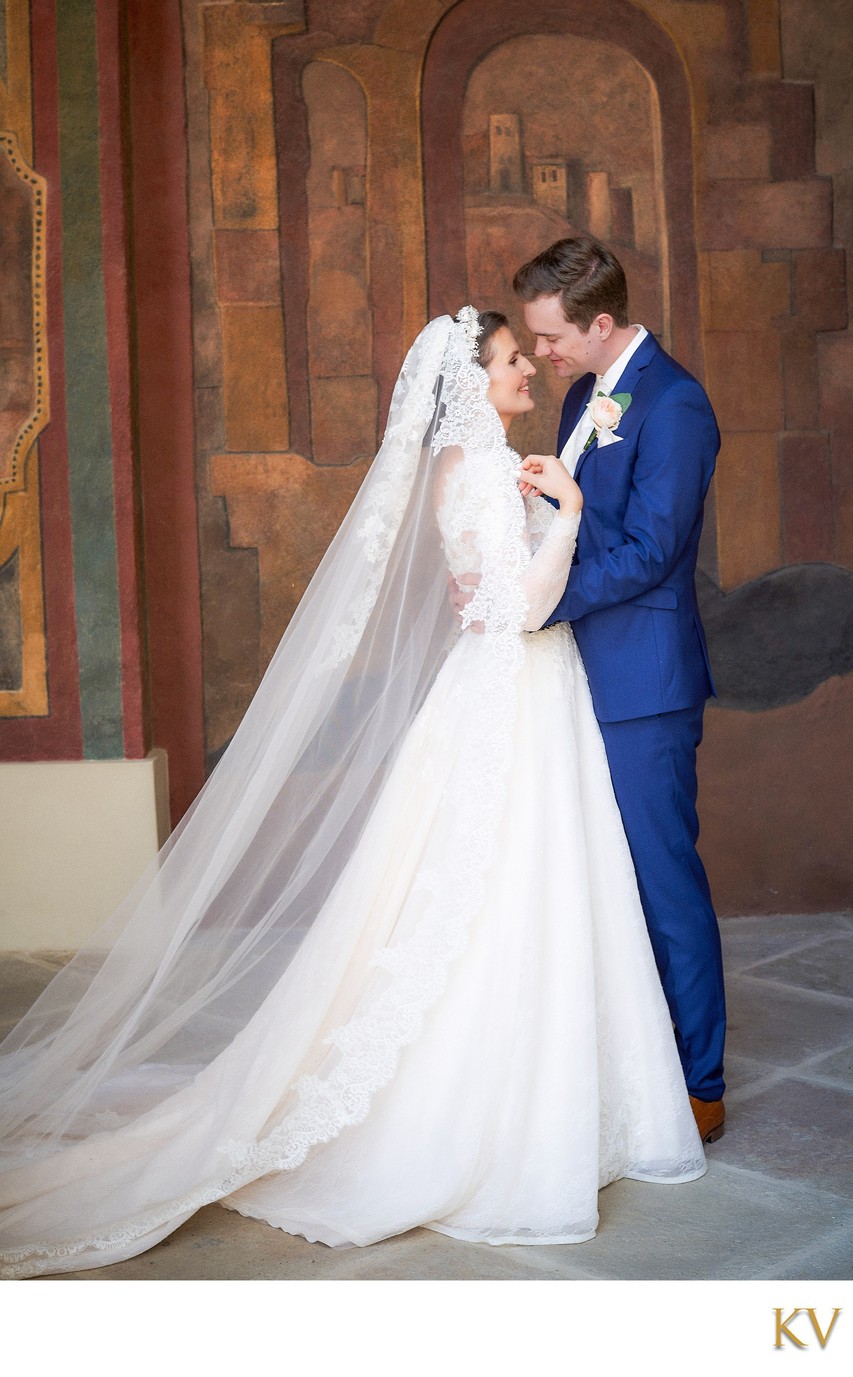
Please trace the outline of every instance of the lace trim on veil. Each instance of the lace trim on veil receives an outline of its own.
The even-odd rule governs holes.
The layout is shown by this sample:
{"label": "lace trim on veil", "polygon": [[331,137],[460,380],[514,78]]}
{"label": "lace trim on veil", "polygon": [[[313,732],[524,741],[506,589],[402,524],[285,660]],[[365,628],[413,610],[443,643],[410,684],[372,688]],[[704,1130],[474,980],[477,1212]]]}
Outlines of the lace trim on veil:
{"label": "lace trim on veil", "polygon": [[439,884],[434,876],[422,875],[422,884],[433,891],[433,901],[407,942],[375,951],[371,964],[387,973],[388,981],[366,1010],[331,1032],[326,1040],[339,1055],[330,1073],[302,1077],[294,1084],[299,1103],[266,1138],[255,1143],[227,1141],[218,1149],[231,1164],[231,1171],[189,1195],[168,1202],[105,1233],[60,1245],[46,1243],[3,1253],[12,1265],[1,1272],[10,1279],[50,1272],[54,1259],[72,1257],[87,1250],[117,1251],[169,1221],[220,1200],[269,1172],[296,1169],[315,1145],[326,1142],[367,1117],[374,1095],[393,1079],[402,1050],[419,1036],[425,1015],[444,992],[452,962],[466,949],[469,925],[483,903],[487,873],[495,854],[496,835],[505,802],[505,777],[509,764],[515,703],[514,672],[524,650],[517,633],[505,631],[490,639],[488,697],[481,696],[467,745],[471,759],[482,751],[477,767],[461,773],[454,809],[455,853]]}
{"label": "lace trim on veil", "polygon": [[[527,605],[514,580],[527,555],[523,506],[513,470],[517,458],[509,448],[499,418],[486,401],[487,374],[474,363],[462,329],[443,330],[427,343],[433,353],[433,364],[418,370],[428,380],[440,365],[455,384],[432,446],[436,451],[445,445],[477,446],[470,467],[482,502],[482,482],[488,482],[489,504],[503,512],[494,569],[486,563],[476,603],[476,617],[484,621],[481,693],[476,695],[460,757],[456,797],[447,802],[453,818],[451,854],[443,858],[441,875],[421,874],[420,881],[433,898],[408,940],[375,951],[370,965],[386,976],[380,987],[365,996],[356,1015],[328,1035],[330,1069],[299,1078],[293,1086],[298,1102],[269,1134],[259,1141],[225,1141],[218,1148],[224,1159],[222,1176],[109,1229],[62,1243],[44,1243],[2,1252],[9,1264],[0,1273],[9,1279],[51,1272],[56,1259],[122,1249],[167,1223],[226,1197],[265,1174],[297,1168],[315,1145],[329,1141],[366,1118],[375,1094],[393,1079],[403,1049],[418,1038],[426,1014],[444,992],[452,962],[466,949],[470,925],[484,901],[488,870],[495,856],[497,832],[503,812],[516,709],[516,673],[525,653],[523,625]],[[411,477],[394,464],[417,464],[420,440],[434,412],[433,387],[413,380],[404,368],[397,385],[413,404],[402,407],[397,430],[389,427],[381,454],[392,459],[386,478],[376,486],[358,532],[374,572],[366,586],[356,615],[341,632],[337,650],[350,654],[369,618],[402,517]]]}

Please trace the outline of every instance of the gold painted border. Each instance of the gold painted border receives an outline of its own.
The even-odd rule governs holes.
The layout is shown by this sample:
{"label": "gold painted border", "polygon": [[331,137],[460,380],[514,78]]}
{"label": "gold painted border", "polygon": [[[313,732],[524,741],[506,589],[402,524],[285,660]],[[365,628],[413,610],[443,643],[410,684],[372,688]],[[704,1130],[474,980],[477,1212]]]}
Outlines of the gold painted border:
{"label": "gold painted border", "polygon": [[9,131],[0,131],[0,148],[5,151],[14,170],[20,179],[34,188],[33,239],[31,274],[32,285],[35,404],[30,416],[23,422],[13,447],[10,474],[6,477],[0,476],[0,491],[13,492],[25,487],[26,460],[38,435],[50,419],[46,329],[46,283],[45,258],[47,182],[27,164],[21,154],[16,135]]}
{"label": "gold painted border", "polygon": [[46,637],[42,567],[41,528],[37,438],[50,419],[47,339],[46,242],[47,182],[28,164],[21,151],[17,134],[10,130],[0,132],[0,144],[18,177],[33,188],[33,244],[31,265],[35,401],[31,415],[22,423],[13,447],[10,473],[0,479],[0,563],[5,563],[17,549],[20,557],[19,582],[22,641],[21,687],[0,692],[0,718],[43,717],[49,714]]}
{"label": "gold painted border", "polygon": [[4,563],[18,549],[20,557],[20,611],[22,635],[22,671],[20,688],[0,691],[0,718],[43,717],[49,714],[41,543],[41,525],[38,478],[38,453],[36,449],[28,466],[30,481],[27,489],[9,493],[3,498],[0,513],[0,563]]}

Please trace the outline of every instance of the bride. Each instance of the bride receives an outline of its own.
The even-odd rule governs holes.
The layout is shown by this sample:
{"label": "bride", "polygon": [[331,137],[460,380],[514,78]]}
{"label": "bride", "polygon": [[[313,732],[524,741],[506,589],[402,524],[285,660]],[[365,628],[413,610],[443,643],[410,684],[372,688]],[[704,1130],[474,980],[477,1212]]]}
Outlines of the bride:
{"label": "bride", "polygon": [[[468,308],[430,322],[412,346],[395,387],[385,439],[365,482],[297,611],[231,746],[185,819],[121,908],[60,973],[2,1048],[0,1106],[0,1252],[9,1278],[96,1267],[145,1251],[211,1201],[317,1242],[364,1245],[418,1226],[490,1244],[581,1243],[596,1232],[598,1190],[619,1177],[671,1183],[693,1180],[706,1170],[581,661],[568,625],[539,630],[565,588],[581,514],[581,491],[556,459],[520,461],[505,439],[510,420],[533,407],[527,383],[533,373],[502,316]],[[478,576],[473,594],[455,618],[446,591],[451,576]],[[520,472],[556,503],[519,493]]]}

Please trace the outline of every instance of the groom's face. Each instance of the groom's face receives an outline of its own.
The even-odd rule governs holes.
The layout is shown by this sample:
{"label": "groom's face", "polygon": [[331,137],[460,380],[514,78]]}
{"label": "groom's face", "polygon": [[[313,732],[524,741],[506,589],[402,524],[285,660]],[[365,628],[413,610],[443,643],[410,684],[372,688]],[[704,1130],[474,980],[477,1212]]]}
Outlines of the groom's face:
{"label": "groom's face", "polygon": [[565,318],[560,295],[540,297],[524,305],[524,316],[527,327],[536,337],[535,356],[548,359],[559,377],[566,378],[579,376],[590,371],[596,372],[601,340],[595,329],[595,321],[589,331],[584,332]]}

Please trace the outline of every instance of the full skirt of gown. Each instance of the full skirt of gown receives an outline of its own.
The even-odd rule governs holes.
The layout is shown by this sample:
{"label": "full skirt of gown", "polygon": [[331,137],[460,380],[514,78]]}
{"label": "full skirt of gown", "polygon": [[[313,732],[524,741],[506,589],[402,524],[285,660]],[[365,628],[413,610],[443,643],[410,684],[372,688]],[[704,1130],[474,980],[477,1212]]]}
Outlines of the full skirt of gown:
{"label": "full skirt of gown", "polygon": [[[138,1088],[128,1087],[125,1118],[48,1159],[17,1166],[0,1179],[0,1202],[8,1207],[0,1251],[11,1262],[7,1276],[93,1267],[141,1253],[211,1201],[329,1245],[366,1245],[421,1225],[461,1239],[499,1244],[575,1243],[590,1239],[598,1226],[597,1191],[619,1177],[673,1184],[702,1176],[705,1164],[639,900],[634,873],[583,668],[568,625],[521,636],[510,733],[482,734],[464,751],[473,716],[482,722],[491,673],[486,636],[466,632],[448,657],[410,731],[353,855],[298,955],[232,1044],[189,1084],[145,1113]],[[430,926],[431,905],[450,853],[484,883],[459,886],[461,920]],[[495,828],[485,858],[476,821],[491,810]],[[468,824],[446,803],[461,787],[469,800]],[[397,994],[389,1007],[389,972]]]}

